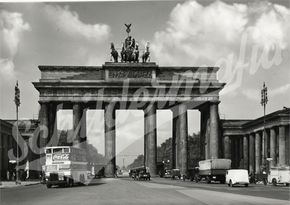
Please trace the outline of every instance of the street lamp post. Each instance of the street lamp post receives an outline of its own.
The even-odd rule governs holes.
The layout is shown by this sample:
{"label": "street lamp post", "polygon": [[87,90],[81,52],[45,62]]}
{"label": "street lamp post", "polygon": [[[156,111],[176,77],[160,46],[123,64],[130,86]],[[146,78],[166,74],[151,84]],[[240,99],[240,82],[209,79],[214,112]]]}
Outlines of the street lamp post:
{"label": "street lamp post", "polygon": [[263,107],[263,112],[264,110],[263,117],[263,130],[262,145],[263,149],[261,150],[263,151],[262,154],[262,165],[264,166],[266,165],[267,151],[268,150],[265,150],[266,133],[265,126],[265,121],[266,109],[266,105],[268,101],[267,92],[267,86],[266,88],[265,83],[264,81],[263,86],[261,92],[261,104]]}
{"label": "street lamp post", "polygon": [[15,96],[14,100],[16,107],[16,142],[17,140],[16,147],[16,153],[17,151],[16,156],[17,154],[16,159],[16,182],[14,183],[18,184],[21,184],[19,176],[19,144],[18,146],[19,142],[19,136],[18,119],[18,111],[20,104],[20,90],[18,86],[18,80],[15,87]]}

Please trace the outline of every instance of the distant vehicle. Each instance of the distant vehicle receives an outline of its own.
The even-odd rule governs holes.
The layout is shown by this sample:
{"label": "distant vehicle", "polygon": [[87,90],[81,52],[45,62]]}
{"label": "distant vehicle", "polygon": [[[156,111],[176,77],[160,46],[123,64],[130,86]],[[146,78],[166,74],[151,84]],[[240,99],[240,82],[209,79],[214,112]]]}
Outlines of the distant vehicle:
{"label": "distant vehicle", "polygon": [[171,178],[174,179],[177,177],[179,179],[181,179],[181,174],[180,169],[172,169],[171,172]]}
{"label": "distant vehicle", "polygon": [[183,176],[183,180],[185,181],[187,179],[191,181],[198,181],[198,175],[199,171],[198,167],[194,167],[196,168],[191,168],[187,170],[187,172],[185,176]]}
{"label": "distant vehicle", "polygon": [[150,180],[151,177],[150,172],[148,167],[142,166],[141,167],[137,167],[130,170],[129,175],[130,176],[135,180]]}
{"label": "distant vehicle", "polygon": [[289,166],[287,167],[274,167],[270,168],[269,174],[268,177],[268,182],[272,183],[272,185],[276,186],[278,184],[286,184],[284,185],[289,186],[290,182],[290,168]]}
{"label": "distant vehicle", "polygon": [[226,171],[226,183],[231,187],[238,184],[241,185],[245,185],[247,188],[249,184],[249,177],[248,170],[242,169],[231,169]]}
{"label": "distant vehicle", "polygon": [[171,170],[167,169],[167,171],[166,169],[163,177],[166,178],[171,178],[172,176],[171,172],[173,172]]}
{"label": "distant vehicle", "polygon": [[86,152],[82,149],[69,146],[57,146],[53,147],[46,147],[45,150],[46,161],[45,164],[45,179],[47,188],[51,188],[52,185],[57,185],[68,186],[72,187],[75,183],[79,183],[84,184],[87,180],[88,175],[90,172],[88,168],[88,165],[86,157]]}
{"label": "distant vehicle", "polygon": [[198,182],[203,179],[205,179],[207,183],[211,183],[211,181],[218,181],[221,183],[225,183],[225,179],[226,171],[231,168],[231,160],[229,159],[210,159],[206,160],[200,161],[199,162],[198,174],[196,178],[196,182]]}

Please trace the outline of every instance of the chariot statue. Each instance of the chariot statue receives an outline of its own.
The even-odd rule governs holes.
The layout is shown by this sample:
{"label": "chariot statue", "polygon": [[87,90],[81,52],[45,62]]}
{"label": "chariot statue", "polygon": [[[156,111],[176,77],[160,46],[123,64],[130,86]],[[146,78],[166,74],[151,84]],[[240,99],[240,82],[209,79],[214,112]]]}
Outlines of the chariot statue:
{"label": "chariot statue", "polygon": [[[120,52],[120,56],[115,48],[114,44],[112,42],[111,45],[111,60],[113,57],[114,61],[114,62],[118,62],[118,58],[120,57],[121,58],[121,62],[130,62],[138,63],[139,61],[139,46],[138,44],[132,36],[130,35],[131,29],[130,30],[131,24],[125,24],[126,28],[127,36],[124,42],[123,41],[122,49]],[[149,43],[146,44],[145,53],[143,50],[142,59],[142,63],[146,63],[150,58],[149,45]]]}

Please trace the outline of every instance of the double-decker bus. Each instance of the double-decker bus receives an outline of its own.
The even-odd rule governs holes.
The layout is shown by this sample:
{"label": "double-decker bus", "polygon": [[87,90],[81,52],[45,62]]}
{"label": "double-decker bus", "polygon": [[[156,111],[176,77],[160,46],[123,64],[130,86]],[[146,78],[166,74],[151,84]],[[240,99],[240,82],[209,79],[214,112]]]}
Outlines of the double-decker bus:
{"label": "double-decker bus", "polygon": [[47,188],[51,188],[52,185],[72,186],[76,183],[80,183],[85,184],[87,180],[88,173],[89,173],[88,169],[88,165],[86,155],[86,151],[82,149],[74,147],[68,146],[57,146],[53,147],[45,147],[45,156],[46,160],[45,165],[45,176],[46,184]]}

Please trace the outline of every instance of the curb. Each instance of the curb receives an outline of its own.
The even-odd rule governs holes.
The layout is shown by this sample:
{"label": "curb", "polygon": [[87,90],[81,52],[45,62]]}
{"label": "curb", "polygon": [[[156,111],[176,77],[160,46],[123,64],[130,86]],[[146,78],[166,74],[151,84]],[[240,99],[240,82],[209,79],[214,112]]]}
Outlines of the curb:
{"label": "curb", "polygon": [[18,187],[31,186],[36,185],[41,183],[39,182],[35,183],[23,184],[10,186],[6,186],[4,185],[3,187],[3,183],[1,186],[0,184],[0,189],[13,188]]}

